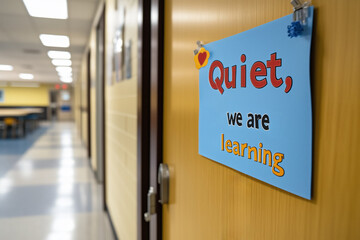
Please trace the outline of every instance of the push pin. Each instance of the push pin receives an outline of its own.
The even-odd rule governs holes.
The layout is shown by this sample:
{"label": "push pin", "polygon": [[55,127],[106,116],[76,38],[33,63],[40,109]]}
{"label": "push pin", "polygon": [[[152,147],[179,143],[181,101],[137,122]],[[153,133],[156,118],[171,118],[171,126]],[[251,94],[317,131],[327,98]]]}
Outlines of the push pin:
{"label": "push pin", "polygon": [[194,50],[194,55],[197,55],[199,51],[203,46],[203,45],[202,41],[197,40],[199,41],[196,42],[198,47],[196,47],[198,48]]}
{"label": "push pin", "polygon": [[208,62],[210,55],[209,51],[208,51],[203,47],[203,43],[201,41],[197,41],[197,49],[194,50],[194,56],[195,66],[199,69],[202,67],[206,66]]}
{"label": "push pin", "polygon": [[293,22],[287,27],[288,35],[291,38],[299,36],[304,31],[304,27],[306,24],[306,20],[308,16],[308,7],[310,6],[310,2],[304,2],[301,0],[291,0],[291,4],[293,5],[293,12],[294,10],[293,17]]}

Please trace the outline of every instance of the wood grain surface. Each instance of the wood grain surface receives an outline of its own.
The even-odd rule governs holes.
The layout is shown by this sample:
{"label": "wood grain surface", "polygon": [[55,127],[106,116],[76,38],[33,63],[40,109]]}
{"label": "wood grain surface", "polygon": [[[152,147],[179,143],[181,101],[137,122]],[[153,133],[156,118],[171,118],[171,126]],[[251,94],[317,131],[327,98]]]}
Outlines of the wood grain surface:
{"label": "wood grain surface", "polygon": [[291,1],[241,0],[208,1],[170,0],[165,2],[164,140],[164,160],[171,168],[170,197],[170,204],[163,207],[163,235],[165,240],[216,239],[272,240],[293,239],[355,239],[360,239],[360,161],[357,154],[360,143],[360,79],[360,33],[360,1],[314,0],[315,14],[312,54],[312,87],[314,140],[313,149],[313,199],[309,201],[276,188],[198,155],[198,70],[194,67],[193,54],[197,39],[207,43],[236,34],[292,13]]}

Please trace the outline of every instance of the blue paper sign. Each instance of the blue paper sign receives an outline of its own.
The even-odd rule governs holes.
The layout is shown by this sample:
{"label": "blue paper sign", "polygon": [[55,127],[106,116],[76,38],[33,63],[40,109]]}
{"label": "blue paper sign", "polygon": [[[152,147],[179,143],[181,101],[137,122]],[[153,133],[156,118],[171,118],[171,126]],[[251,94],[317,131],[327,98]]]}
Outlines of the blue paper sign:
{"label": "blue paper sign", "polygon": [[199,154],[248,175],[272,185],[307,199],[311,199],[312,153],[312,112],[310,82],[310,55],[313,15],[313,7],[311,7],[304,30],[299,37],[289,38],[286,27],[292,23],[292,14],[247,31],[206,45],[198,54],[197,59],[199,66],[207,60],[206,66],[201,67],[199,71],[199,86],[200,98],[199,121]]}

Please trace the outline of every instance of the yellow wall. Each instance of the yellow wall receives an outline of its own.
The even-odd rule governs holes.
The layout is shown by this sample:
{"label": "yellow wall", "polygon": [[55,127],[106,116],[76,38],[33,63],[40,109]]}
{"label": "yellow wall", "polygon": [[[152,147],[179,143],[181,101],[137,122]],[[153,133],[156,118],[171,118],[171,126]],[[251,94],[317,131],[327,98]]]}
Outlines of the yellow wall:
{"label": "yellow wall", "polygon": [[0,87],[0,89],[4,89],[4,102],[0,104],[0,106],[48,106],[49,104],[49,87],[46,85],[40,85],[40,87]]}
{"label": "yellow wall", "polygon": [[111,79],[114,84],[105,86],[105,99],[106,107],[105,112],[106,126],[106,177],[107,187],[106,192],[108,208],[118,235],[119,239],[137,239],[136,227],[137,216],[137,129],[137,43],[137,14],[138,8],[137,1],[129,0],[125,0],[121,2],[119,8],[125,6],[126,10],[125,33],[125,41],[132,39],[132,78],[115,83],[115,75],[112,68],[113,35],[115,31],[114,20],[116,19],[115,10],[115,4],[114,0],[107,0],[106,19],[106,56],[105,63],[106,67],[105,71],[107,84]]}

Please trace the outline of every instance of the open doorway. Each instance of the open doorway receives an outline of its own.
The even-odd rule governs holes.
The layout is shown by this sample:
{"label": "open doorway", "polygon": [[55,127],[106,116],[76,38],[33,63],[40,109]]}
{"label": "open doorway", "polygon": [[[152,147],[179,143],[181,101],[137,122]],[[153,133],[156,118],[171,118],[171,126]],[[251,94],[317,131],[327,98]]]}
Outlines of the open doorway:
{"label": "open doorway", "polygon": [[58,94],[57,90],[50,90],[50,109],[48,117],[50,121],[56,121],[58,119],[57,112],[57,104]]}

